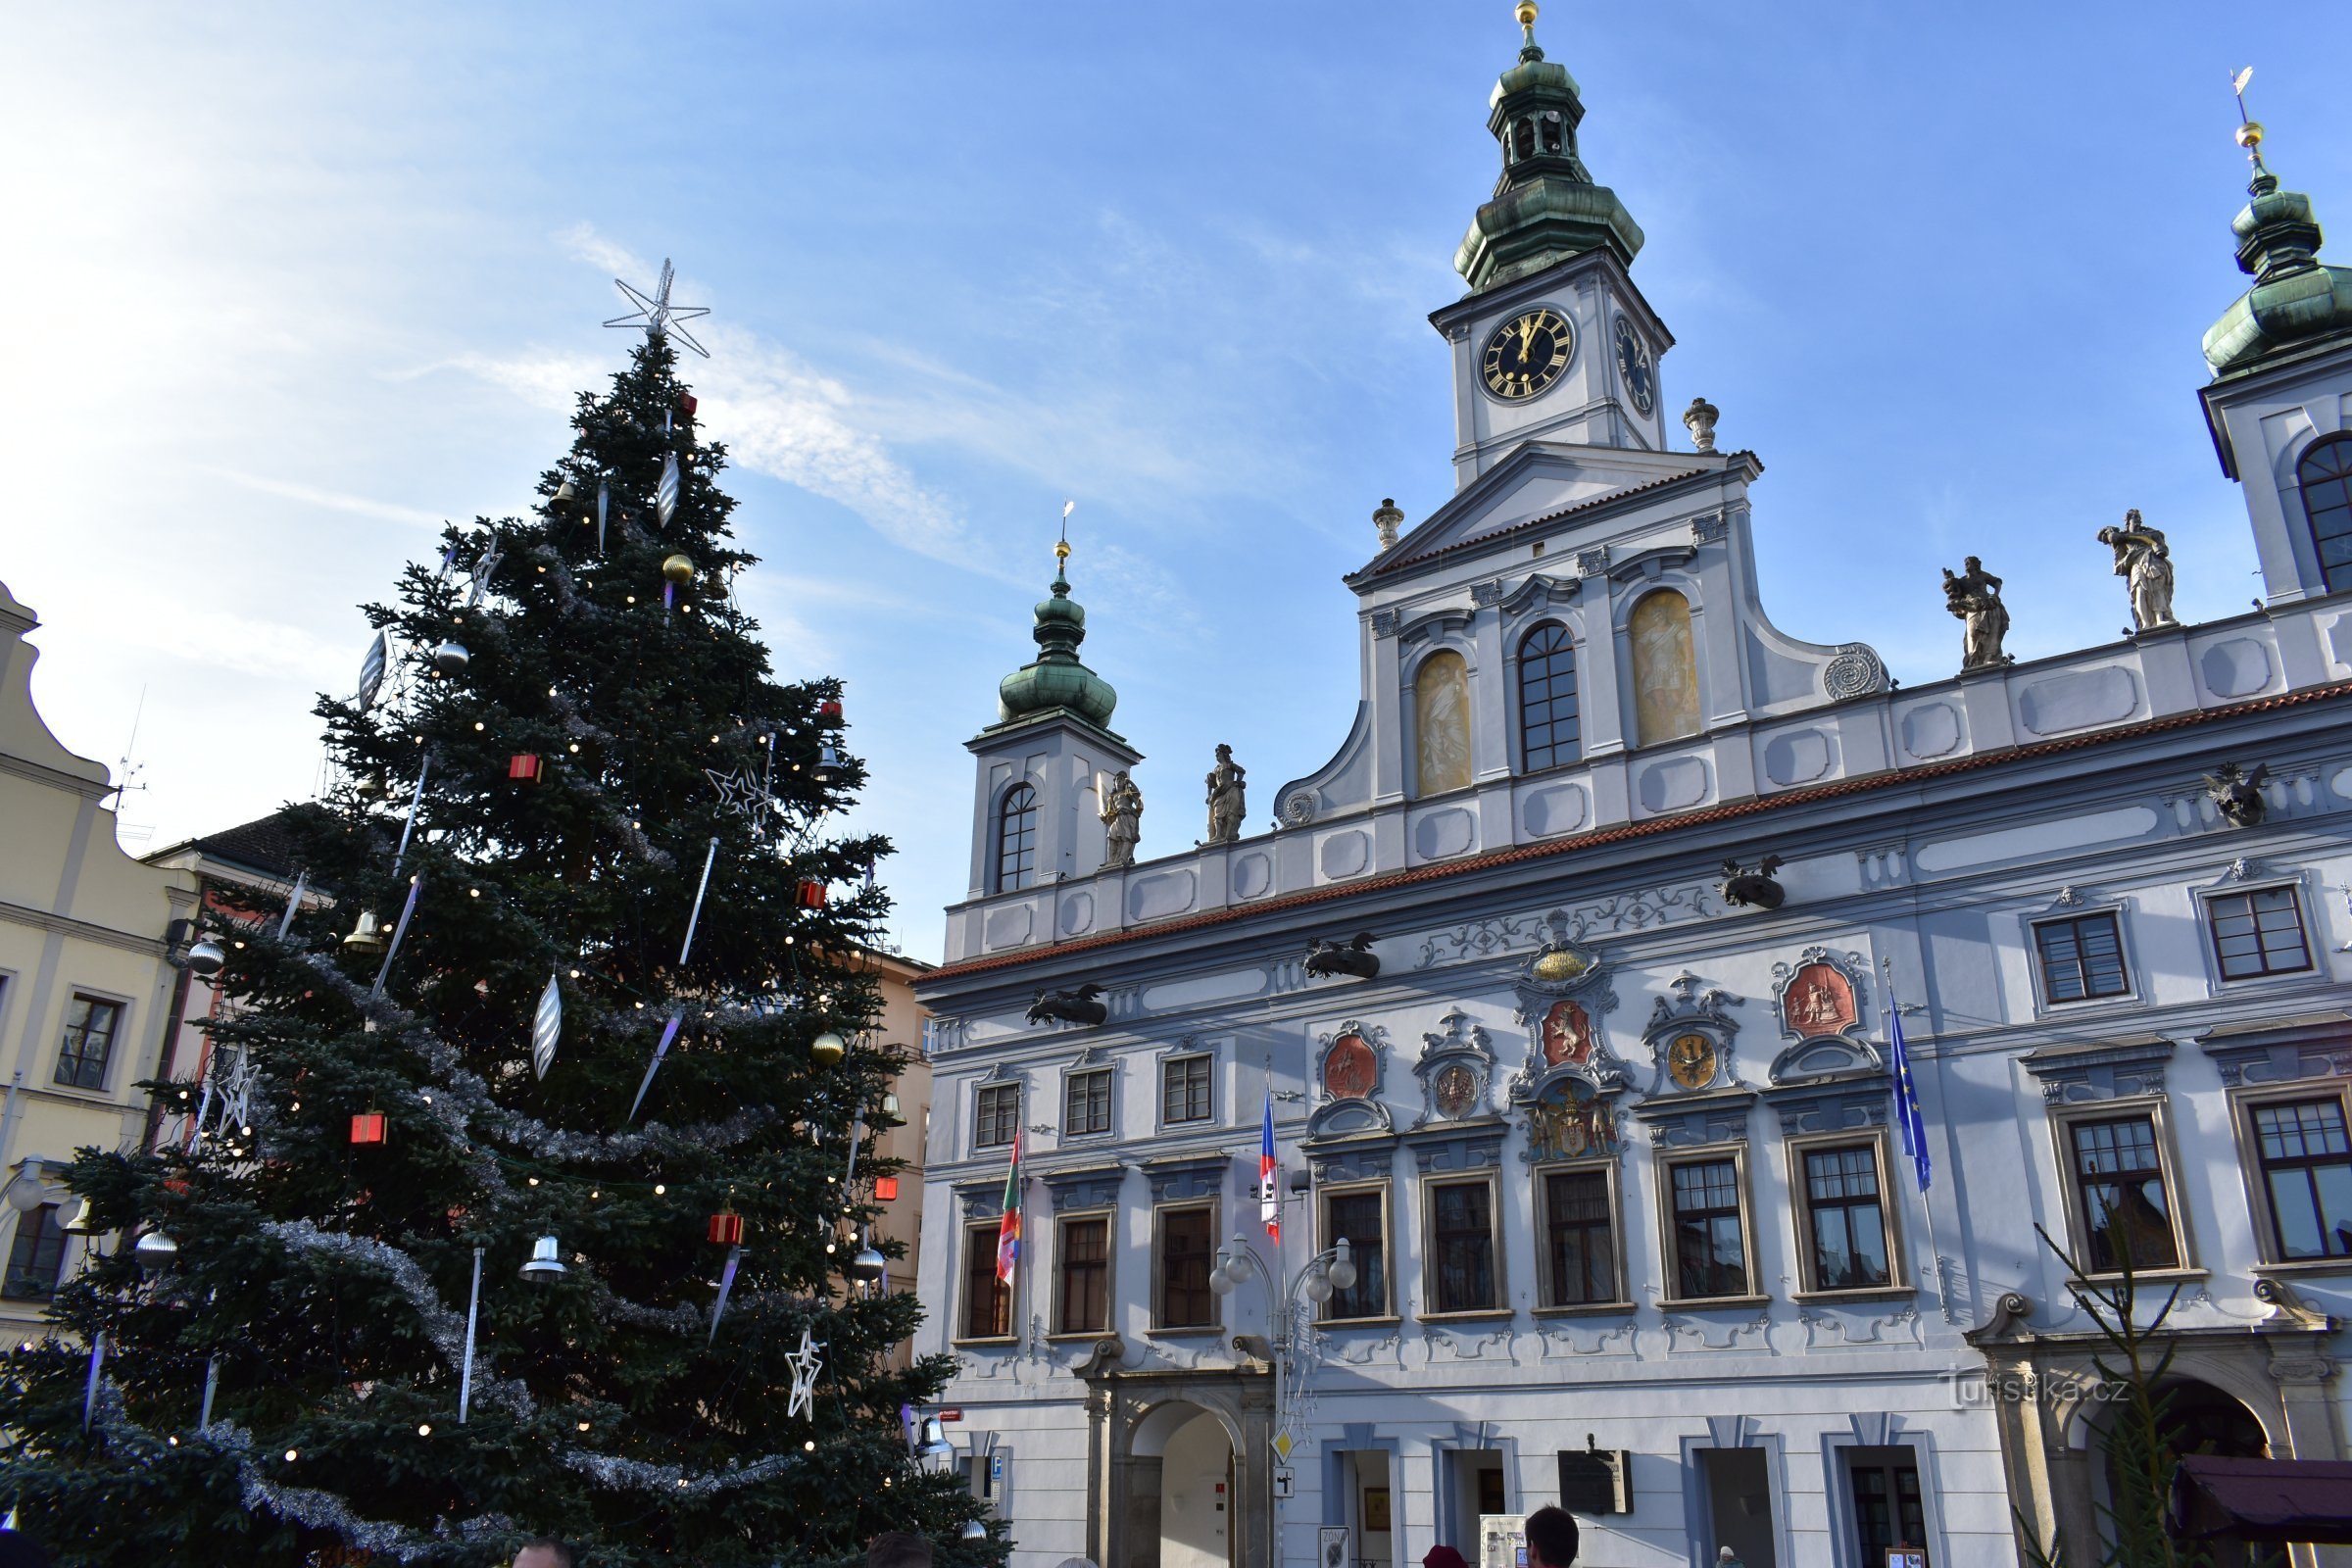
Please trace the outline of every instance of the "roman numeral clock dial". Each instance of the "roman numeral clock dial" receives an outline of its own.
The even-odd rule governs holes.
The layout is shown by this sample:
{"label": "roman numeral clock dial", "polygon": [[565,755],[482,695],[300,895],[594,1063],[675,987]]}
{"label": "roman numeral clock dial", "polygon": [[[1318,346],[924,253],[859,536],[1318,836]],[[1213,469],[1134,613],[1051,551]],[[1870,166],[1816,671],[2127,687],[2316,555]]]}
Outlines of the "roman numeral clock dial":
{"label": "roman numeral clock dial", "polygon": [[1501,399],[1519,401],[1535,397],[1552,385],[1567,367],[1573,352],[1573,331],[1565,319],[1549,308],[1539,308],[1512,318],[1495,329],[1483,352],[1482,375],[1489,392]]}

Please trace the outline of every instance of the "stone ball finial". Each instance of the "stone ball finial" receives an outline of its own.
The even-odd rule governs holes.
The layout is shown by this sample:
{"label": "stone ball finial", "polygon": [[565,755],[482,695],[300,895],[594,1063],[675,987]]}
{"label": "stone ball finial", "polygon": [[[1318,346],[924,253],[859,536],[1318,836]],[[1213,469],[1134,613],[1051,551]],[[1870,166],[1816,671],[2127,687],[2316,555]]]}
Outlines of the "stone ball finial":
{"label": "stone ball finial", "polygon": [[1690,432],[1695,451],[1702,453],[1715,452],[1715,429],[1721,412],[1702,397],[1695,397],[1683,415],[1683,420]]}
{"label": "stone ball finial", "polygon": [[1392,498],[1384,498],[1380,506],[1373,514],[1380,549],[1384,552],[1396,544],[1404,514]]}

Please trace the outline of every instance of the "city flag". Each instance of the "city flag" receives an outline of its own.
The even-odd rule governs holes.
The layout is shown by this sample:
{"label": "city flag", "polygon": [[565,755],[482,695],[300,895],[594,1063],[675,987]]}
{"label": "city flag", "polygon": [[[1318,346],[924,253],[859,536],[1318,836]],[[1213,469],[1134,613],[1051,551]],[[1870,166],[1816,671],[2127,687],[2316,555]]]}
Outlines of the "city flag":
{"label": "city flag", "polygon": [[1896,1112],[1906,1155],[1912,1160],[1919,1189],[1924,1194],[1931,1184],[1932,1164],[1920,1103],[1900,1021],[1900,1005],[1889,996],[1887,1012],[1891,1069]]}
{"label": "city flag", "polygon": [[1013,1283],[1022,1231],[1019,1178],[1021,1132],[1016,1128],[1012,1148],[1011,1158],[1003,1197],[996,1268],[998,1280],[1009,1286]]}
{"label": "city flag", "polygon": [[1277,1178],[1279,1169],[1275,1142],[1271,1093],[1269,1086],[1266,1098],[1262,1126],[1259,1175],[1261,1188],[1261,1219],[1271,1241],[1280,1244],[1279,1195]]}

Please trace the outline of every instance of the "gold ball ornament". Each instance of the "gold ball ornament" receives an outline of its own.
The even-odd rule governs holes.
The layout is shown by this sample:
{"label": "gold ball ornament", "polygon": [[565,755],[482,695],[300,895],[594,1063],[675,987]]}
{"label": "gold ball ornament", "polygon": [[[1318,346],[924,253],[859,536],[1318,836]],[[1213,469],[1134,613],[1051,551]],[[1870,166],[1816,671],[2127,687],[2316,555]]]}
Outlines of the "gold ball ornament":
{"label": "gold ball ornament", "polygon": [[681,587],[691,583],[696,573],[695,564],[689,557],[681,553],[668,556],[662,564],[662,575],[670,582]]}
{"label": "gold ball ornament", "polygon": [[1534,0],[1520,0],[1514,11],[1516,23],[1523,27],[1531,26],[1539,17],[1538,7]]}
{"label": "gold ball ornament", "polygon": [[831,1067],[841,1062],[846,1054],[846,1044],[838,1033],[827,1031],[817,1036],[810,1045],[811,1060],[818,1066]]}
{"label": "gold ball ornament", "polygon": [[2241,123],[2234,132],[2234,139],[2237,145],[2249,151],[2257,149],[2264,138],[2265,132],[2263,125],[2257,122],[2248,121]]}

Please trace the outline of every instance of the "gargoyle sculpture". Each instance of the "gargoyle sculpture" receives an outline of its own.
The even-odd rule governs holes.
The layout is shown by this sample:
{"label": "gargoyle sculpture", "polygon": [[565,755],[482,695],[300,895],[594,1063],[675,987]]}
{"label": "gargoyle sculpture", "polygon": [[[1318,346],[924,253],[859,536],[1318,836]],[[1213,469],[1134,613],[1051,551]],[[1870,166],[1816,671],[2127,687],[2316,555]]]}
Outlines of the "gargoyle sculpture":
{"label": "gargoyle sculpture", "polygon": [[1319,938],[1310,938],[1310,951],[1304,965],[1306,974],[1311,977],[1346,975],[1367,980],[1377,977],[1381,969],[1380,959],[1371,950],[1375,937],[1370,933],[1360,933],[1348,943],[1327,943]]}
{"label": "gargoyle sculpture", "polygon": [[1766,854],[1752,872],[1744,872],[1737,860],[1726,860],[1723,865],[1724,876],[1718,887],[1719,894],[1728,905],[1772,910],[1780,907],[1786,900],[1786,889],[1773,878],[1784,861],[1777,854]]}
{"label": "gargoyle sculpture", "polygon": [[1099,1025],[1106,1020],[1107,1004],[1100,1000],[1105,989],[1100,984],[1086,983],[1072,990],[1040,992],[1027,1013],[1028,1022],[1035,1024],[1057,1021],[1083,1025]]}
{"label": "gargoyle sculpture", "polygon": [[2251,771],[2242,770],[2235,762],[2225,762],[2213,773],[2204,776],[2205,786],[2220,814],[2234,827],[2249,827],[2259,824],[2264,818],[2268,806],[2260,790],[2270,774],[2267,765],[2258,763]]}

